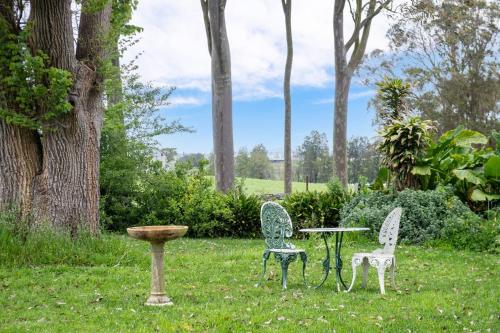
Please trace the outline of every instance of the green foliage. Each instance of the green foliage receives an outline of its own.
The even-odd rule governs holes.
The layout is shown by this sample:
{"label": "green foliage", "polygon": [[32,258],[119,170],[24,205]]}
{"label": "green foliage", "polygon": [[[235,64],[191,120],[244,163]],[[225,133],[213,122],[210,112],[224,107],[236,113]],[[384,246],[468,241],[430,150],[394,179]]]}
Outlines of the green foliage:
{"label": "green foliage", "polygon": [[[474,130],[487,133],[498,127],[500,79],[498,75],[499,60],[498,53],[500,7],[496,1],[475,0],[471,1],[455,0],[438,1],[418,0],[416,1],[404,1],[394,14],[390,29],[387,34],[393,51],[390,55],[400,59],[384,59],[382,63],[391,67],[393,72],[402,73],[412,84],[414,92],[411,97],[412,106],[425,118],[437,121],[438,131],[442,133],[461,125]],[[378,74],[383,66],[374,66]]]}
{"label": "green foliage", "polygon": [[258,237],[261,235],[260,214],[260,209],[263,202],[257,195],[251,194],[246,194],[243,190],[243,183],[236,185],[234,189],[226,196],[227,204],[232,213],[232,220],[230,226],[229,236],[234,237],[242,237],[249,238]]}
{"label": "green foliage", "polygon": [[273,169],[270,161],[268,157],[268,152],[264,145],[260,144],[254,147],[249,154],[245,148],[240,149],[236,157],[235,162],[235,167],[236,175],[240,177],[248,178],[264,179],[268,179],[272,178],[273,174]]}
{"label": "green foliage", "polygon": [[[390,211],[398,206],[403,208],[400,227],[399,238],[403,243],[420,244],[426,242],[438,240],[460,248],[464,248],[480,250],[491,250],[489,242],[497,237],[499,230],[497,221],[492,228],[492,221],[484,221],[473,213],[454,195],[452,188],[440,188],[435,190],[423,191],[416,191],[408,189],[395,194],[386,194],[375,192],[357,196],[350,202],[344,206],[341,212],[342,224],[350,226],[365,226],[370,228],[372,236],[376,237],[385,218]],[[464,242],[472,242],[465,246]]]}
{"label": "green foliage", "polygon": [[484,145],[489,141],[487,137],[476,131],[467,130],[460,126],[454,130],[444,133],[436,142],[432,143],[425,153],[419,159],[416,166],[412,169],[412,173],[419,176],[424,188],[432,189],[441,184],[450,184],[454,186],[455,192],[463,201],[468,203],[475,211],[483,211],[488,209],[488,201],[493,205],[500,197],[500,179],[499,175],[500,165],[499,150],[495,151],[491,148]]}
{"label": "green foliage", "polygon": [[340,211],[343,205],[349,198],[347,193],[338,180],[333,180],[328,183],[328,191],[324,192],[313,191],[303,192],[295,192],[285,198],[282,204],[288,212],[292,220],[295,232],[302,228],[313,227],[334,227],[339,225],[340,217]]}
{"label": "green foliage", "polygon": [[302,145],[298,149],[298,166],[295,171],[296,173],[296,178],[300,181],[305,181],[306,177],[308,177],[310,183],[324,182],[328,181],[333,173],[333,160],[329,154],[328,141],[325,133],[320,134],[318,131],[312,131],[309,136],[306,136]]}
{"label": "green foliage", "polygon": [[419,186],[418,179],[411,173],[417,162],[423,155],[430,142],[430,133],[434,128],[431,121],[423,120],[418,117],[409,117],[404,119],[397,119],[386,125],[380,133],[381,139],[378,148],[382,155],[383,163],[393,174],[396,187],[399,191],[405,188],[416,188]]}
{"label": "green foliage", "polygon": [[72,84],[71,74],[65,70],[50,66],[48,56],[39,51],[35,54],[32,54],[27,44],[29,29],[26,29],[18,35],[11,33],[5,20],[0,17],[0,115],[7,123],[34,129],[50,129],[50,121],[70,111],[72,107],[68,99],[68,94]]}
{"label": "green foliage", "polygon": [[384,123],[389,123],[395,120],[400,120],[408,112],[406,99],[410,92],[410,84],[402,81],[401,79],[384,77],[383,81],[376,83],[378,87],[377,94],[377,99],[380,105],[377,116]]}
{"label": "green foliage", "polygon": [[367,177],[367,181],[371,182],[376,178],[380,163],[380,155],[376,149],[376,143],[371,143],[367,137],[353,137],[348,140],[347,148],[348,170],[348,183],[356,183],[361,176]]}
{"label": "green foliage", "polygon": [[444,226],[442,230],[442,239],[457,249],[466,249],[474,251],[486,251],[498,253],[500,248],[500,224],[497,219],[485,220],[475,215],[471,215],[455,219],[449,218],[444,222]]}

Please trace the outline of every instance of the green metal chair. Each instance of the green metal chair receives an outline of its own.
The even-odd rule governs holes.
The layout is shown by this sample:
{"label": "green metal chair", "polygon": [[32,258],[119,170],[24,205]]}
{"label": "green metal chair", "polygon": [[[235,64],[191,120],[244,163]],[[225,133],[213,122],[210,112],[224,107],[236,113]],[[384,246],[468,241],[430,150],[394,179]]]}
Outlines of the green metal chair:
{"label": "green metal chair", "polygon": [[299,255],[303,264],[302,271],[305,286],[306,284],[305,275],[305,271],[307,260],[307,256],[305,250],[295,248],[293,244],[285,242],[285,238],[291,237],[293,232],[290,216],[282,206],[274,202],[265,202],[261,208],[261,224],[262,232],[265,238],[266,248],[263,255],[263,271],[260,280],[255,286],[259,286],[262,282],[265,276],[266,270],[266,263],[271,253],[273,253],[276,260],[281,264],[282,272],[282,288],[287,289],[287,274],[289,263],[295,261]]}

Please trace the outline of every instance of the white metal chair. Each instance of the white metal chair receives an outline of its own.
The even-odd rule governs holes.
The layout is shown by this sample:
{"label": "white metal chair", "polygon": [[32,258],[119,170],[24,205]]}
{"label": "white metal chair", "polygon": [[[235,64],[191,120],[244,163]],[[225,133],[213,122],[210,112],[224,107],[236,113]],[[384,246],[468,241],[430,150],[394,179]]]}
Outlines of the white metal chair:
{"label": "white metal chair", "polygon": [[363,264],[363,276],[362,287],[365,289],[369,265],[377,269],[381,294],[385,294],[384,281],[385,269],[391,267],[391,278],[393,287],[396,288],[395,283],[395,273],[396,261],[394,253],[397,240],[402,209],[399,206],[389,213],[384,222],[379,233],[379,243],[385,246],[384,248],[376,250],[370,253],[354,253],[352,260],[352,265],[353,273],[351,285],[347,291],[349,292],[352,288],[354,284],[356,276],[356,267]]}

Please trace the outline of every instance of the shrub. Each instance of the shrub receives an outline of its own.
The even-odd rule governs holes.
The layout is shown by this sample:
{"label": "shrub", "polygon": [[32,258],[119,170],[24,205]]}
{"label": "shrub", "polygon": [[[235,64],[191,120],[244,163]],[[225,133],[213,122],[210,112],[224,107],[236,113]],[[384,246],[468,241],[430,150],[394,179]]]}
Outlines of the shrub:
{"label": "shrub", "polygon": [[496,219],[485,220],[474,214],[469,214],[471,215],[456,219],[449,218],[445,220],[443,229],[442,230],[442,239],[457,249],[467,249],[475,251],[487,251],[497,253],[500,246],[500,241],[499,237],[500,231],[500,225]]}
{"label": "shrub", "polygon": [[227,195],[227,204],[232,213],[232,221],[230,221],[229,232],[228,236],[235,237],[257,237],[261,235],[260,210],[263,201],[258,196],[245,194],[242,189],[242,184],[236,186],[234,190]]}
{"label": "shrub", "polygon": [[381,152],[383,164],[393,173],[396,189],[401,190],[405,188],[418,188],[418,177],[414,176],[412,171],[417,162],[423,155],[430,142],[430,133],[435,129],[431,121],[423,120],[418,117],[409,117],[402,119],[396,119],[386,125],[380,133],[381,141],[378,146],[378,150]]}
{"label": "shrub", "polygon": [[[403,207],[403,213],[400,226],[399,239],[403,242],[414,244],[421,244],[428,241],[440,239],[451,244],[461,245],[457,238],[460,232],[477,225],[478,217],[454,195],[451,188],[440,188],[430,191],[417,191],[408,189],[396,194],[385,194],[376,192],[360,195],[344,206],[341,212],[342,225],[359,225],[369,227],[374,238],[378,235],[382,223],[389,212],[396,207]],[[485,228],[484,239],[491,239],[489,235],[492,229]],[[478,248],[485,249],[484,245]],[[470,237],[468,234],[462,237]],[[458,221],[468,221],[462,223]]]}
{"label": "shrub", "polygon": [[293,222],[295,232],[302,228],[315,227],[334,227],[339,225],[340,217],[340,210],[343,204],[348,200],[348,196],[345,190],[338,181],[333,180],[328,183],[328,191],[324,192],[310,191],[312,192],[296,192],[286,197],[283,202],[283,205],[287,210]]}
{"label": "shrub", "polygon": [[[444,133],[436,142],[432,143],[413,169],[412,173],[420,177],[424,189],[432,189],[439,185],[452,184],[456,194],[475,211],[484,211],[500,202],[500,144],[496,149],[486,146],[488,139],[485,135],[475,131],[465,129],[461,125],[455,129]],[[497,136],[496,131],[492,135],[492,140]]]}
{"label": "shrub", "polygon": [[229,223],[233,218],[232,212],[227,205],[226,195],[213,190],[212,185],[212,181],[204,176],[203,172],[196,172],[198,173],[190,178],[186,195],[181,201],[180,204],[182,211],[179,224],[183,224],[189,226],[188,235],[194,237],[221,237],[229,234]]}

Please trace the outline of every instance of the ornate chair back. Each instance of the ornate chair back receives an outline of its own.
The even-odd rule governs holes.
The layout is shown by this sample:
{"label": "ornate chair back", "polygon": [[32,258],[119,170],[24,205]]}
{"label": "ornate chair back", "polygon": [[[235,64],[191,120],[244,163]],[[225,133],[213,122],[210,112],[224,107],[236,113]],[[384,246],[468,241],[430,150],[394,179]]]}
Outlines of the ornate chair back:
{"label": "ornate chair back", "polygon": [[402,208],[398,207],[389,213],[384,222],[380,230],[379,235],[379,243],[385,247],[377,252],[385,254],[394,254],[394,252],[398,236],[401,215],[402,213]]}
{"label": "ornate chair back", "polygon": [[262,232],[265,238],[267,248],[272,249],[290,249],[294,246],[285,242],[285,237],[291,237],[293,232],[291,219],[286,210],[280,205],[274,202],[265,202],[261,208],[261,224]]}

